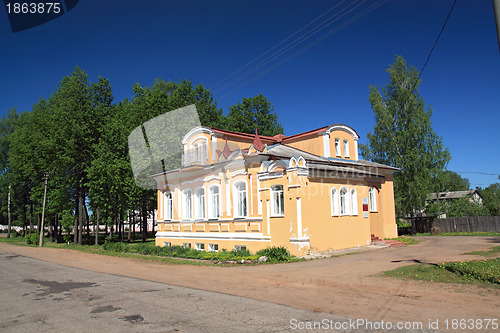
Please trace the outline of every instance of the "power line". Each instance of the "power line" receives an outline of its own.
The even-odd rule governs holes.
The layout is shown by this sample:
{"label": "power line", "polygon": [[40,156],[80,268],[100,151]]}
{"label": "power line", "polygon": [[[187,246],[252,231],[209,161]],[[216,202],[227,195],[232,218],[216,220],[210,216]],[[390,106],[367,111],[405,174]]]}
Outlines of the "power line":
{"label": "power line", "polygon": [[[367,1],[356,0],[343,8],[301,35],[296,37],[290,42],[255,64],[255,62],[273,50],[321,18],[344,2],[344,1],[334,6],[324,13],[267,51],[221,81],[216,86],[232,78],[229,81],[214,89],[214,93],[219,93],[227,89],[268,64],[282,56],[287,52],[303,43],[326,28],[362,5]],[[261,77],[302,53],[313,46],[349,25],[384,3],[389,0],[382,0],[377,3],[373,4],[337,27],[327,32],[292,54],[285,59],[243,83],[239,86],[245,85]],[[247,67],[248,69],[241,73]],[[254,63],[254,66],[249,66]]]}
{"label": "power line", "polygon": [[455,0],[446,18],[442,28],[438,35],[436,40],[430,51],[426,60],[417,78],[416,83],[417,83],[421,76],[433,52],[433,51],[437,44],[447,24],[449,18],[456,4],[457,0]]}

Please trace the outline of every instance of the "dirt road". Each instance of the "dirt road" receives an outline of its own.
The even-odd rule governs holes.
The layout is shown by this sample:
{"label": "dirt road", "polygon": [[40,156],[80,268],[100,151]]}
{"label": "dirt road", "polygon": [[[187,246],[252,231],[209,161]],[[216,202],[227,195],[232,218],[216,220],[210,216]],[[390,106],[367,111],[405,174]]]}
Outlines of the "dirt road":
{"label": "dirt road", "polygon": [[[417,262],[434,263],[481,258],[462,254],[465,252],[486,249],[500,244],[500,237],[427,237],[418,245],[380,249],[357,254],[290,264],[231,267],[222,267],[160,264],[131,259],[96,255],[62,249],[21,247],[0,243],[0,251],[17,254],[59,264],[98,272],[109,273],[181,286],[219,292],[273,302],[311,311],[329,313],[354,318],[366,318],[372,320],[399,321],[426,321],[461,319],[494,318],[500,320],[500,289],[416,281],[406,281],[378,276],[381,272]],[[440,325],[440,330],[447,330]]]}

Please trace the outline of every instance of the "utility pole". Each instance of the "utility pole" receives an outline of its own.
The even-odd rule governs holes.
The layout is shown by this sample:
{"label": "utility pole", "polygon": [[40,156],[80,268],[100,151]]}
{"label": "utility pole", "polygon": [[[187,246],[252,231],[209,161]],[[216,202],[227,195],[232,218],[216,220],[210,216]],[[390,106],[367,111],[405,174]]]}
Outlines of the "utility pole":
{"label": "utility pole", "polygon": [[500,0],[491,0],[493,1],[494,13],[496,25],[497,34],[497,38],[499,47],[499,53],[500,51]]}
{"label": "utility pole", "polygon": [[8,208],[7,206],[8,214],[8,229],[7,238],[10,238],[11,236],[11,222],[10,205],[10,194],[11,186],[9,183],[8,190]]}
{"label": "utility pole", "polygon": [[43,204],[42,213],[41,226],[40,230],[39,247],[41,247],[43,243],[44,225],[44,216],[46,197],[47,187],[48,177],[48,173],[45,173],[45,177],[44,194]]}

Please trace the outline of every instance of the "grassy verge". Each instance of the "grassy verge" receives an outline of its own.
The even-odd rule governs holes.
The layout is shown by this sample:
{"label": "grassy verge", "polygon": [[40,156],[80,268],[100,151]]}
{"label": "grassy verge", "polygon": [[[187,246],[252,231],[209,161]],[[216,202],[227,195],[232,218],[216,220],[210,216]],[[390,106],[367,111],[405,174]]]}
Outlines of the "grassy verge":
{"label": "grassy verge", "polygon": [[[206,252],[178,246],[170,247],[162,247],[154,245],[154,240],[144,243],[106,242],[102,245],[97,246],[93,245],[81,245],[69,243],[44,243],[44,247],[59,248],[75,250],[89,253],[148,260],[179,264],[209,265],[218,264],[257,264],[260,256],[267,256],[267,263],[273,263],[303,261],[305,259],[300,259],[290,255],[286,249],[281,247],[273,247],[262,250],[252,255],[248,250],[232,251],[223,250],[218,252]],[[29,245],[24,237],[17,237],[7,238],[1,237],[0,241],[16,245],[36,247],[39,245],[28,238]]]}
{"label": "grassy verge", "polygon": [[434,264],[416,264],[399,268],[394,270],[384,272],[384,276],[395,277],[405,279],[420,280],[434,282],[457,283],[465,284],[474,283],[494,285],[500,288],[500,262],[498,258],[495,259],[473,260],[458,262],[443,263],[438,265]]}
{"label": "grassy verge", "polygon": [[490,250],[486,251],[476,251],[464,253],[466,255],[478,255],[488,257],[493,257],[500,256],[500,246],[494,246],[496,247],[492,247]]}
{"label": "grassy verge", "polygon": [[416,239],[410,237],[400,236],[400,237],[388,239],[389,240],[395,240],[403,243],[406,245],[411,245],[418,244],[420,241]]}
{"label": "grassy verge", "polygon": [[439,236],[466,236],[487,237],[496,237],[500,236],[500,233],[494,232],[443,232],[436,235],[431,235],[431,233],[417,233],[414,235],[410,235],[410,236],[414,237],[418,237]]}

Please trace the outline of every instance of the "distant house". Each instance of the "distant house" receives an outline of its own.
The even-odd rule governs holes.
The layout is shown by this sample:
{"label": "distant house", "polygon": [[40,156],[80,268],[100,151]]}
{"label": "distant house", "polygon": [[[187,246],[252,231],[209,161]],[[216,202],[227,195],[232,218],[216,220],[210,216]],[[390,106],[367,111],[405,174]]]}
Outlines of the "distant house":
{"label": "distant house", "polygon": [[371,235],[381,238],[397,238],[397,228],[395,217],[393,174],[397,169],[392,167],[359,159],[357,141],[359,136],[349,125],[335,124],[291,136],[277,135],[272,137],[241,133],[206,127],[197,127],[188,132],[181,141],[184,147],[181,167],[154,175],[158,192],[158,208],[156,244],[160,246],[183,246],[208,251],[247,249],[253,252],[272,246],[284,246],[294,255],[367,245],[371,243]]}
{"label": "distant house", "polygon": [[460,198],[468,198],[472,202],[476,202],[482,205],[482,198],[477,190],[470,190],[466,191],[451,191],[436,193],[430,193],[428,196],[427,202],[431,202],[444,201],[449,201]]}
{"label": "distant house", "polygon": [[[428,205],[432,203],[436,203],[441,202],[439,203],[450,202],[462,198],[466,198],[470,201],[482,205],[482,198],[477,190],[469,190],[465,191],[451,191],[436,193],[430,193],[427,198],[426,203]],[[439,212],[441,213],[437,214],[439,218],[446,218],[446,213]]]}

